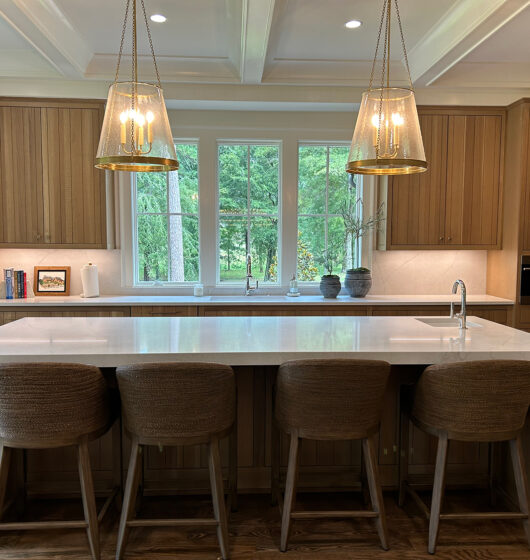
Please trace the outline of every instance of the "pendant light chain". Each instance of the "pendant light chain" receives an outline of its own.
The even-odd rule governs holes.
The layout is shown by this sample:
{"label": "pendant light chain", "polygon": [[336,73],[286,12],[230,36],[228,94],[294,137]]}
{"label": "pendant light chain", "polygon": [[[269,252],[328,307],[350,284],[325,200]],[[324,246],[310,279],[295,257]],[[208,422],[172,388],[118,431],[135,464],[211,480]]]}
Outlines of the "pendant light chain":
{"label": "pendant light chain", "polygon": [[124,42],[125,35],[126,31],[128,16],[130,5],[130,0],[126,0],[125,16],[124,18],[121,36],[120,46],[119,51],[116,71],[115,76],[114,83],[118,82],[120,65],[122,57]]}
{"label": "pendant light chain", "polygon": [[391,0],[385,0],[383,11],[383,19],[386,14],[386,21],[382,65],[381,78],[380,95],[378,113],[377,137],[375,151],[376,149],[376,159],[379,159],[380,155],[380,135],[382,119],[383,97],[384,88],[385,70],[387,75],[387,83],[389,80],[389,73],[388,71],[390,63],[389,59],[390,55],[390,22]]}
{"label": "pendant light chain", "polygon": [[372,88],[376,65],[377,63],[377,57],[379,49],[381,37],[382,28],[385,17],[386,11],[386,4],[387,0],[384,0],[384,4],[379,26],[378,35],[376,46],[375,53],[372,65],[371,74],[369,84],[369,90],[373,89]]}
{"label": "pendant light chain", "polygon": [[135,153],[137,148],[136,145],[135,130],[136,126],[136,112],[135,112],[137,101],[137,40],[136,17],[136,0],[133,0],[132,37],[132,89],[131,104],[132,118],[130,118],[131,142],[131,153]]}
{"label": "pendant light chain", "polygon": [[151,35],[145,8],[144,1],[145,0],[141,0],[141,2],[147,33],[150,46],[151,53],[156,74],[157,82],[159,88],[161,88],[161,83],[157,63],[155,54]]}
{"label": "pendant light chain", "polygon": [[398,0],[395,0],[396,11],[397,17],[400,33],[403,52],[404,56],[405,64],[407,71],[411,90],[414,91],[413,84],[410,71],[408,59],[402,27],[398,3]]}

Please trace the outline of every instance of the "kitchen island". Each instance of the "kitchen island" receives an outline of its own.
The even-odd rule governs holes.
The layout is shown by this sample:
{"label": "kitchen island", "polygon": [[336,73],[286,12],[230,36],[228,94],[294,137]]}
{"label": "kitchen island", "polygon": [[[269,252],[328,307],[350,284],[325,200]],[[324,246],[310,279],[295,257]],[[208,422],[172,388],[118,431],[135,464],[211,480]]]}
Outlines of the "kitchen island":
{"label": "kitchen island", "polygon": [[[400,386],[414,381],[427,364],[476,359],[530,359],[530,334],[477,317],[468,317],[468,330],[460,331],[457,319],[451,323],[447,317],[308,316],[296,317],[27,317],[0,327],[0,362],[44,361],[77,362],[103,367],[110,378],[114,367],[137,362],[199,360],[224,362],[235,367],[238,389],[238,458],[240,486],[243,491],[267,488],[269,478],[272,388],[278,365],[283,361],[305,357],[323,358],[327,357],[381,359],[389,361],[394,367],[385,397],[379,444],[379,462],[383,486],[395,487],[397,482],[399,397]],[[359,482],[353,474],[360,472],[360,449],[357,442],[324,442],[304,441],[301,453],[301,487],[356,486]],[[170,487],[177,491],[207,488],[207,462],[204,449],[198,448],[149,449],[145,462],[146,492],[153,492]],[[77,468],[74,455],[63,452],[31,451],[28,455],[28,483],[30,492],[63,494],[77,491]],[[489,457],[487,444],[456,443],[451,447],[448,480],[482,485],[488,481]],[[411,440],[414,451],[410,472],[419,482],[428,482],[433,469],[434,451],[430,437],[414,429]],[[106,488],[111,477],[112,439],[110,435],[93,444],[93,459],[97,488]],[[282,460],[287,459],[285,441],[282,450]]]}

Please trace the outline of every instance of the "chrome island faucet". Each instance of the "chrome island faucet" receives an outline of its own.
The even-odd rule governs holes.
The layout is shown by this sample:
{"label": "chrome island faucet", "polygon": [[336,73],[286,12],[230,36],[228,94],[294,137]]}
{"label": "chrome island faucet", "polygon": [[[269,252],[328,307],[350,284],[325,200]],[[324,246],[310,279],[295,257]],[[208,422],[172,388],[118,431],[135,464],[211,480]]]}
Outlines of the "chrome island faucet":
{"label": "chrome island faucet", "polygon": [[251,287],[251,281],[253,281],[252,270],[252,264],[251,255],[247,253],[246,264],[246,284],[245,295],[249,296],[254,294],[258,287],[258,280],[255,280],[255,285]]}
{"label": "chrome island faucet", "polygon": [[467,317],[466,304],[466,287],[464,281],[459,279],[454,282],[452,289],[452,293],[456,295],[459,286],[460,286],[461,296],[461,305],[460,312],[456,314],[454,312],[454,302],[451,302],[450,307],[450,316],[451,318],[455,317],[459,319],[459,329],[467,329],[466,322]]}

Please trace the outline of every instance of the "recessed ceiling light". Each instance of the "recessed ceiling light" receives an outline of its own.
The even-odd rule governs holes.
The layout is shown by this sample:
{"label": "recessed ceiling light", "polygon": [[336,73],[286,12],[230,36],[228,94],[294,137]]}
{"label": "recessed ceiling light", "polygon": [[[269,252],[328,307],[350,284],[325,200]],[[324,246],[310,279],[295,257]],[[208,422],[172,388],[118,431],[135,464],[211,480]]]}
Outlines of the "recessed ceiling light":
{"label": "recessed ceiling light", "polygon": [[362,22],[358,20],[351,20],[346,23],[345,22],[345,27],[352,29],[360,27],[362,24]]}
{"label": "recessed ceiling light", "polygon": [[162,23],[166,21],[167,19],[166,17],[160,14],[152,14],[150,18],[153,22]]}

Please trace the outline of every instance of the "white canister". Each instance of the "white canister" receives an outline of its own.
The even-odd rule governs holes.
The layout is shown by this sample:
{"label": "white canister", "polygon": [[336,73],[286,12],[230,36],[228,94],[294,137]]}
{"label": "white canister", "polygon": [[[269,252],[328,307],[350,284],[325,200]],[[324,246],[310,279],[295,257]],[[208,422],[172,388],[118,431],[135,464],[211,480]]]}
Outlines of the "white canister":
{"label": "white canister", "polygon": [[81,277],[83,292],[80,296],[85,298],[98,297],[99,295],[99,288],[98,273],[97,266],[92,264],[93,263],[89,263],[81,268]]}

